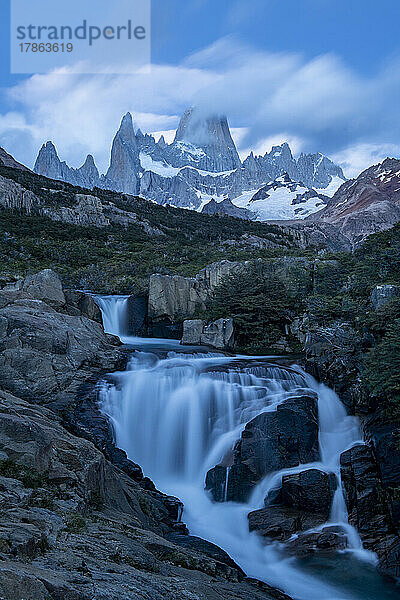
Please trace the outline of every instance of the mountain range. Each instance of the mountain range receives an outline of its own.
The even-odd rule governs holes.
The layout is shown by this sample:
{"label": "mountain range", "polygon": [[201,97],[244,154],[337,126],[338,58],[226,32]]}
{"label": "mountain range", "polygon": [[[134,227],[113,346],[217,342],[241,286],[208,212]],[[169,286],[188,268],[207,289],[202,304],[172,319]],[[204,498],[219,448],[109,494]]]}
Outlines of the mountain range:
{"label": "mountain range", "polygon": [[50,140],[40,149],[34,168],[35,172],[50,178],[64,181],[90,189],[96,187],[140,196],[163,205],[169,204],[178,207],[200,210],[213,199],[217,203],[229,198],[235,206],[249,210],[246,217],[258,220],[289,218],[304,218],[326,205],[327,199],[346,179],[341,168],[323,154],[302,154],[296,159],[287,143],[274,147],[262,156],[255,156],[252,151],[243,162],[240,158],[225,116],[205,116],[198,109],[191,107],[183,114],[172,143],[168,145],[162,135],[157,142],[153,135],[143,133],[139,128],[135,128],[131,114],[127,113],[122,119],[121,124],[113,140],[109,168],[103,176],[99,173],[92,155],[88,155],[83,165],[77,169],[70,167],[59,159],[55,146]]}

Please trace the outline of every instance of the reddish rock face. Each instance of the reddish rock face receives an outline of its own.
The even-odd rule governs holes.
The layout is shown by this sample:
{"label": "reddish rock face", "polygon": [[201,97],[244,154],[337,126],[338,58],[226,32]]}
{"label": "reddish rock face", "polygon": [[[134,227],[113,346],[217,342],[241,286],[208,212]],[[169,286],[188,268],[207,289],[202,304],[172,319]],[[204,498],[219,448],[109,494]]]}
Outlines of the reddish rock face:
{"label": "reddish rock face", "polygon": [[400,160],[388,158],[378,165],[373,166],[362,173],[357,179],[349,181],[343,184],[328,203],[327,207],[309,218],[313,220],[319,220],[333,224],[339,227],[341,232],[351,240],[354,246],[358,245],[370,234],[390,228],[400,220]]}

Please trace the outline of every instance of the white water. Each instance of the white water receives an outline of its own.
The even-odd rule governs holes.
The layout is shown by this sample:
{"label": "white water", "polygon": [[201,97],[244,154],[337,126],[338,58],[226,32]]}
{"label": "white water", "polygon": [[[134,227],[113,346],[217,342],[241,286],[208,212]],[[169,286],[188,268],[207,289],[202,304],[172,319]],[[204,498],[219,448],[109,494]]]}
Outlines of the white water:
{"label": "white water", "polygon": [[93,296],[102,313],[104,332],[112,334],[121,337],[125,336],[127,322],[128,310],[128,303],[127,303],[129,296],[103,295]]}
{"label": "white water", "polygon": [[[298,368],[286,369],[275,366],[260,366],[260,358],[238,357],[233,358],[215,354],[184,354],[171,352],[162,360],[150,352],[135,352],[126,372],[114,374],[115,384],[104,384],[100,394],[102,408],[113,423],[117,445],[125,450],[130,458],[142,466],[144,473],[153,479],[159,489],[182,499],[185,506],[183,518],[192,533],[209,540],[224,548],[249,576],[262,580],[283,590],[297,600],[359,600],[379,597],[355,593],[301,568],[295,559],[284,557],[280,544],[272,543],[265,546],[256,534],[249,533],[247,513],[261,507],[268,491],[278,485],[283,475],[314,467],[337,474],[339,484],[332,507],[330,522],[339,524],[345,528],[351,548],[358,556],[371,559],[363,550],[357,532],[348,525],[346,508],[341,487],[339,461],[341,452],[362,440],[357,418],[348,416],[337,395]],[[318,393],[320,454],[322,461],[270,474],[256,487],[248,504],[214,503],[203,489],[206,472],[223,458],[239,437],[246,423],[260,412],[276,410],[277,405],[303,388],[310,388]],[[109,324],[114,334],[119,327]]]}

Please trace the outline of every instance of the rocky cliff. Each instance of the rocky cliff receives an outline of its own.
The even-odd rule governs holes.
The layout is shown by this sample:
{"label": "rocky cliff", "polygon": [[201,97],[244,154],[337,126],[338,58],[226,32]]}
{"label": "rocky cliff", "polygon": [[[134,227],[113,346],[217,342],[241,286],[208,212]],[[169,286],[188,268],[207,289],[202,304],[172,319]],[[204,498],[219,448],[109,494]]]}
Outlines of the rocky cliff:
{"label": "rocky cliff", "polygon": [[198,273],[196,277],[188,278],[180,276],[174,276],[155,274],[150,277],[149,290],[149,318],[155,320],[167,319],[172,322],[179,321],[192,317],[198,311],[205,310],[207,303],[213,291],[222,281],[227,276],[243,268],[243,263],[228,261],[224,260],[210,265]]}
{"label": "rocky cliff", "polygon": [[379,164],[371,167],[360,174],[358,178],[348,181],[341,186],[323,210],[307,218],[334,224],[339,228],[342,233],[352,241],[353,245],[358,245],[370,234],[390,228],[400,220],[400,160],[388,158]]}
{"label": "rocky cliff", "polygon": [[[283,593],[249,579],[224,551],[212,544],[188,535],[185,525],[179,521],[182,507],[179,500],[162,494],[121,451],[115,448],[109,425],[97,408],[95,386],[98,379],[106,370],[120,368],[126,359],[116,338],[105,335],[100,325],[82,314],[76,306],[82,300],[63,288],[57,275],[51,271],[45,271],[2,287],[0,291],[0,496],[2,507],[0,518],[0,596],[6,600],[59,600],[64,599],[89,600],[95,596],[104,600],[125,599],[142,596],[167,598],[203,596],[209,598],[248,598],[254,600],[289,600]],[[94,307],[86,303],[86,312],[92,312]]]}

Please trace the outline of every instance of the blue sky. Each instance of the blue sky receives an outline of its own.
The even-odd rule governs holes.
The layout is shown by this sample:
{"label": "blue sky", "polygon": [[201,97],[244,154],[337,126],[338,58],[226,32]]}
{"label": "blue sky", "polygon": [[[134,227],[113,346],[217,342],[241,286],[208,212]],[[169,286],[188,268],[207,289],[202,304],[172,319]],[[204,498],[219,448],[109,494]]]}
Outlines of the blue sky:
{"label": "blue sky", "polygon": [[83,162],[86,152],[92,152],[102,171],[106,167],[111,139],[123,112],[130,110],[145,131],[168,131],[174,129],[184,108],[193,103],[203,106],[205,111],[226,112],[242,153],[252,148],[263,152],[274,143],[288,139],[296,151],[321,151],[335,157],[351,175],[388,154],[400,155],[400,116],[398,108],[400,95],[400,2],[396,0],[215,0],[152,0],[152,71],[146,75],[107,76],[52,73],[38,76],[16,76],[9,73],[9,1],[1,0],[0,143],[20,160],[31,166],[42,140],[53,139],[62,158],[76,166]]}

